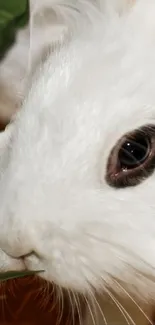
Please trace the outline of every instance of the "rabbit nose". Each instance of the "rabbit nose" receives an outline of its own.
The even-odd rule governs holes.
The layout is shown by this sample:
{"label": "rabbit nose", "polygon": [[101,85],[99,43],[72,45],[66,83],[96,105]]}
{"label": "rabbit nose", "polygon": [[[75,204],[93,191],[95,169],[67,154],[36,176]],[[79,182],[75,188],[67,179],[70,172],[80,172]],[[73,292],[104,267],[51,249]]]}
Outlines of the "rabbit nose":
{"label": "rabbit nose", "polygon": [[2,233],[3,236],[0,236],[0,247],[5,253],[11,257],[15,258],[19,258],[23,256],[26,256],[32,253],[35,249],[34,250],[35,245],[32,239],[32,236],[28,234],[26,235],[22,232],[17,232],[10,235],[9,237],[7,233],[5,237]]}
{"label": "rabbit nose", "polygon": [[10,257],[15,258],[22,258],[22,259],[32,254],[33,252],[33,250],[32,249],[28,249],[28,246],[27,248],[21,245],[19,246],[14,245],[10,246],[10,245],[8,246],[3,248],[2,246],[2,248],[3,252],[10,256]]}
{"label": "rabbit nose", "polygon": [[4,253],[13,258],[18,259],[23,259],[23,260],[28,257],[32,255],[33,253],[34,255],[34,251],[25,251],[25,250],[21,252],[21,250],[7,249],[2,249]]}

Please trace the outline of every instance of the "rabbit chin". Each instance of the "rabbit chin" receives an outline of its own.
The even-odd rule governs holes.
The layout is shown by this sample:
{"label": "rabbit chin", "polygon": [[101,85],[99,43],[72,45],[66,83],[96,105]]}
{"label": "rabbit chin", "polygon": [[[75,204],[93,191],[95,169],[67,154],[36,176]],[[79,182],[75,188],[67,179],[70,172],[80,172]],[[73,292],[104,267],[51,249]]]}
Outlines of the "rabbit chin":
{"label": "rabbit chin", "polygon": [[[127,262],[118,260],[117,254],[112,254],[111,250],[106,250],[105,254],[107,257],[103,259],[103,254],[101,251],[101,247],[96,247],[99,252],[96,259],[93,252],[92,257],[90,257],[92,250],[90,249],[91,245],[85,249],[85,257],[84,254],[84,248],[80,247],[83,249],[83,253],[79,254],[74,245],[69,245],[69,248],[59,237],[58,241],[62,242],[63,250],[60,245],[61,253],[58,249],[58,247],[53,250],[46,251],[46,254],[40,256],[34,253],[31,253],[24,257],[20,258],[13,258],[9,256],[2,251],[0,253],[0,259],[3,260],[3,267],[0,268],[1,272],[12,271],[30,270],[31,271],[40,271],[37,275],[47,281],[65,289],[71,290],[88,295],[93,295],[93,292],[96,292],[107,295],[111,290],[116,293],[126,297],[127,293],[133,295],[139,299],[146,300],[154,299],[155,288],[153,271],[151,275],[150,269],[149,271],[143,272],[138,271],[125,263]],[[105,260],[104,270],[102,265],[99,266],[99,257],[102,262]],[[144,265],[141,265],[143,271],[145,270]],[[108,266],[109,268],[109,274],[108,271]]]}
{"label": "rabbit chin", "polygon": [[[106,267],[101,273],[101,269],[97,269],[97,259],[95,262],[95,253],[92,254],[92,259],[88,260],[88,256],[92,251],[89,247],[85,250],[86,256],[83,254],[79,255],[74,246],[67,247],[67,245],[61,241],[64,249],[58,252],[58,248],[52,251],[52,254],[46,250],[46,258],[45,255],[41,257],[34,253],[31,253],[24,257],[14,258],[4,252],[5,251],[0,250],[0,272],[29,270],[30,271],[39,271],[38,276],[51,283],[53,283],[57,286],[69,290],[92,296],[96,292],[107,295],[112,291],[125,297],[130,294],[141,300],[147,300],[154,299],[155,289],[153,272],[150,276],[150,272],[146,273],[135,270],[124,262],[120,263],[117,256],[111,254],[107,246],[106,256],[109,256],[105,259]],[[101,255],[97,254],[98,258],[102,259],[103,263],[103,255],[101,252],[101,247],[97,247]],[[109,273],[104,271],[108,266],[110,266]],[[115,262],[116,258],[116,264],[111,265],[111,261]],[[110,263],[106,263],[108,258]],[[66,249],[65,252],[64,245]],[[144,271],[143,265],[142,267]]]}

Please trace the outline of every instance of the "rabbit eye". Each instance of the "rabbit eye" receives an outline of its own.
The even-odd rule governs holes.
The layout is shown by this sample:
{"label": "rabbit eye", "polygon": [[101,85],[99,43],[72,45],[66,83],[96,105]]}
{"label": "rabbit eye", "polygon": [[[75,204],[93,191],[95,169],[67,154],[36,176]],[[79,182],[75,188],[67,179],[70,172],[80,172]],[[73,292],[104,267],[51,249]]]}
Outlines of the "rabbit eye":
{"label": "rabbit eye", "polygon": [[128,137],[121,146],[118,155],[118,159],[122,170],[126,170],[135,168],[144,163],[147,158],[149,154],[150,148],[150,143],[148,137],[143,137],[143,135],[137,134],[136,136],[135,134],[135,139]]}
{"label": "rabbit eye", "polygon": [[108,184],[114,187],[119,188],[138,185],[140,182],[151,174],[155,168],[155,126],[146,126],[131,133],[126,135],[118,141],[118,142],[111,152],[108,161],[106,179]]}

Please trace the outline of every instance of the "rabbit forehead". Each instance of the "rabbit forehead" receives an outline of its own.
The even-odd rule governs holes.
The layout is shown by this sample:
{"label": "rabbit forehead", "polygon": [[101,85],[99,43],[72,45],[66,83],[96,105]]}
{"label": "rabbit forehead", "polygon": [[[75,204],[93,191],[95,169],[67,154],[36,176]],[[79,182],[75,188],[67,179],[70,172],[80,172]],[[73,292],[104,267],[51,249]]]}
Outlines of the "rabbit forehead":
{"label": "rabbit forehead", "polygon": [[101,129],[103,135],[110,131],[119,127],[119,135],[124,132],[127,132],[136,127],[149,122],[149,120],[154,118],[155,86],[154,74],[155,60],[155,45],[151,36],[145,35],[141,35],[140,31],[135,33],[135,29],[129,29],[127,24],[123,25],[123,21],[117,21],[116,24],[111,23],[106,32],[94,33],[87,41],[83,38],[77,40],[73,40],[70,45],[55,54],[51,54],[47,61],[40,69],[36,76],[31,89],[20,116],[21,124],[28,136],[30,135],[30,129],[32,124],[33,134],[45,125],[51,134],[69,136],[73,137],[71,130],[77,128],[80,134],[83,125],[88,132],[87,136],[91,135],[94,128],[98,133]]}
{"label": "rabbit forehead", "polygon": [[[64,165],[71,173],[71,169],[80,171],[93,169],[93,176],[96,172],[96,164],[104,151],[102,168],[106,167],[107,158],[112,148],[120,137],[131,130],[154,121],[155,115],[154,105],[155,101],[155,81],[153,72],[155,65],[155,45],[153,41],[153,34],[148,35],[140,31],[140,27],[133,24],[135,12],[125,22],[123,18],[109,21],[108,26],[104,29],[105,25],[99,22],[97,26],[85,31],[76,38],[72,40],[70,44],[54,54],[50,55],[45,64],[38,69],[33,81],[32,87],[20,113],[15,133],[13,150],[15,159],[11,160],[22,166],[26,166],[27,159],[24,157],[30,155],[46,172],[50,169],[50,173],[57,171],[61,178],[64,173]],[[46,164],[41,162],[46,160]]]}

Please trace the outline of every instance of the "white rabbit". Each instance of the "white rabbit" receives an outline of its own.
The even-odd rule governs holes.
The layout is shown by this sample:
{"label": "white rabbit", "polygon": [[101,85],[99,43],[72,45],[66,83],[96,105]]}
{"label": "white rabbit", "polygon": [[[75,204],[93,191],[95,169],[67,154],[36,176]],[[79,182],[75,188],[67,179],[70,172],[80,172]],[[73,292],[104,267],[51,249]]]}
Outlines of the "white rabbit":
{"label": "white rabbit", "polygon": [[[0,161],[0,270],[19,269],[44,270],[41,276],[65,288],[92,295],[94,290],[108,294],[111,287],[115,293],[124,294],[129,292],[145,299],[153,299],[155,292],[154,276],[155,271],[155,124],[155,0],[126,1],[122,0],[49,0],[41,1],[31,2],[31,12],[30,27],[20,32],[13,49],[8,53],[1,66],[0,85],[15,96],[14,103],[18,99],[17,89],[23,102],[20,110],[6,130],[1,134],[0,143],[1,152]],[[8,107],[7,101],[1,105],[3,116]],[[12,114],[11,105],[8,114]],[[102,315],[100,325],[104,323]]]}

